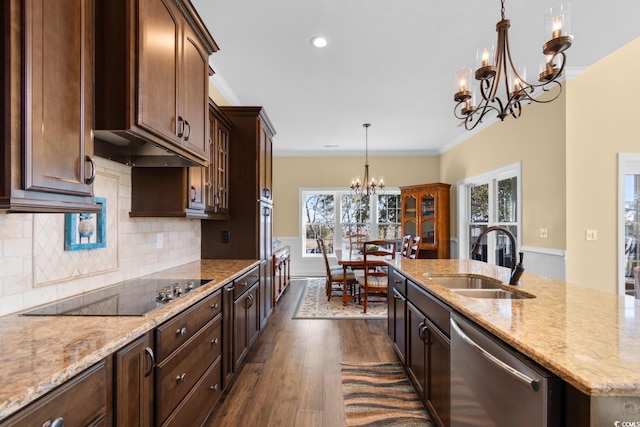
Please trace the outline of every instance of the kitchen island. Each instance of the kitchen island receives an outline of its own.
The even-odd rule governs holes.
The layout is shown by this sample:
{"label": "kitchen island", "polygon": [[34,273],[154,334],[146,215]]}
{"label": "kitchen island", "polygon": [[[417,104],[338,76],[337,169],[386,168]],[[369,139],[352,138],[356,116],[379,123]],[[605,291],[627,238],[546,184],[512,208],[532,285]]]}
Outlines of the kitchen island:
{"label": "kitchen island", "polygon": [[601,425],[603,413],[617,413],[624,417],[617,420],[640,421],[640,315],[640,301],[627,296],[621,296],[534,275],[525,272],[518,286],[502,285],[506,288],[535,296],[535,298],[507,299],[475,298],[463,295],[437,283],[438,276],[472,275],[498,279],[503,283],[508,282],[509,269],[471,260],[417,260],[399,259],[392,265],[396,270],[448,307],[452,313],[460,314],[560,378],[582,397],[582,405],[586,405],[592,425]]}
{"label": "kitchen island", "polygon": [[201,260],[152,274],[144,278],[173,279],[208,279],[209,283],[144,316],[25,316],[18,313],[0,317],[0,326],[3,332],[0,347],[0,421],[117,351],[127,344],[189,308],[259,264],[258,260]]}

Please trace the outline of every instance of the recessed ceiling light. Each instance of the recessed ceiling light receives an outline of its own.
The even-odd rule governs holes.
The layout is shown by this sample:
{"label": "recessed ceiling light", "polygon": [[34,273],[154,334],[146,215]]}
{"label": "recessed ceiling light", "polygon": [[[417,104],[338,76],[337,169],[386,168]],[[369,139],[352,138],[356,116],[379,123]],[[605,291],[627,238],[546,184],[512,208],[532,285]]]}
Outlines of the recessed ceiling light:
{"label": "recessed ceiling light", "polygon": [[310,42],[312,46],[319,48],[323,48],[327,46],[328,45],[328,41],[325,37],[321,36],[316,36],[312,38]]}

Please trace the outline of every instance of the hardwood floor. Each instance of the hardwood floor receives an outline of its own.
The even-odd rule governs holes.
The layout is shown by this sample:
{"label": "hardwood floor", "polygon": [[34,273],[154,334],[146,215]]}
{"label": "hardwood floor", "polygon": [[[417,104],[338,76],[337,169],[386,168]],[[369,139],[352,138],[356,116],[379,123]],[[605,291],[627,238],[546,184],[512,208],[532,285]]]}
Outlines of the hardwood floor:
{"label": "hardwood floor", "polygon": [[345,425],[340,368],[340,362],[383,362],[398,361],[387,333],[387,320],[351,320],[291,319],[303,289],[302,281],[295,280],[287,289],[253,347],[228,394],[224,395],[205,426],[294,426],[298,427],[315,426],[337,427]]}

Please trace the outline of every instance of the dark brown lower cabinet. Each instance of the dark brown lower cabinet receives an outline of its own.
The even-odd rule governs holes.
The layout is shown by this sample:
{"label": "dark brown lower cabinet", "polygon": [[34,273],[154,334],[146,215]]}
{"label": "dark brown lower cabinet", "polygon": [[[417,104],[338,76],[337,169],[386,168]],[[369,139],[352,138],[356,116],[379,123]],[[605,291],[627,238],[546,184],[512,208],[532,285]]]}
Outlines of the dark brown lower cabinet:
{"label": "dark brown lower cabinet", "polygon": [[236,372],[243,361],[260,330],[260,315],[259,282],[255,282],[250,289],[238,297],[234,302],[234,340],[233,345],[234,351],[233,355],[234,365],[234,372]]}
{"label": "dark brown lower cabinet", "polygon": [[[408,375],[428,410],[435,424],[439,426],[450,426],[450,377],[450,364],[449,309],[415,284],[408,280],[406,302],[401,299],[402,295],[394,289],[394,302],[390,309],[394,312],[400,312],[400,308],[394,309],[395,305],[406,305],[406,318],[402,318],[398,315],[390,319],[394,326],[390,330],[398,353],[402,348],[400,343],[403,338],[406,346],[404,364]],[[406,333],[402,334],[402,329],[406,327]]]}
{"label": "dark brown lower cabinet", "polygon": [[114,406],[115,412],[114,418],[116,426],[136,426],[145,427],[154,425],[153,416],[154,390],[154,376],[155,360],[151,333],[147,333],[134,341],[117,352],[114,357],[115,381]]}
{"label": "dark brown lower cabinet", "polygon": [[405,325],[407,313],[407,306],[406,297],[400,293],[397,289],[391,288],[392,298],[388,300],[390,301],[389,311],[390,321],[390,331],[395,351],[401,362],[406,363],[406,336]]}
{"label": "dark brown lower cabinet", "polygon": [[426,399],[427,383],[426,385],[427,378],[428,358],[426,344],[424,340],[424,324],[425,316],[411,303],[407,303],[407,333],[408,355],[406,362],[406,372],[413,382],[420,397],[424,400]]}
{"label": "dark brown lower cabinet", "polygon": [[223,388],[226,389],[233,379],[234,367],[233,348],[234,336],[234,286],[233,282],[224,286],[222,293],[222,305],[223,309],[222,326],[223,330],[222,334],[223,344],[222,349],[223,353],[222,360],[222,378]]}
{"label": "dark brown lower cabinet", "polygon": [[0,427],[17,426],[89,426],[96,427],[113,425],[112,414],[112,366],[111,359],[107,358],[83,372],[56,389],[24,408],[16,414],[0,423]]}

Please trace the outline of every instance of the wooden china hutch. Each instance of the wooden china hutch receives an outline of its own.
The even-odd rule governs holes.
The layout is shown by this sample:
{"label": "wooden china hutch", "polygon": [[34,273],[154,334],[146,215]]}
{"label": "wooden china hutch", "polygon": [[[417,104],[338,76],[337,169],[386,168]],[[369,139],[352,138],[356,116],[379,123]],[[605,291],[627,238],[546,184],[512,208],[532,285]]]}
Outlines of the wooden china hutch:
{"label": "wooden china hutch", "polygon": [[450,184],[440,183],[425,184],[400,187],[402,203],[402,235],[420,236],[419,253],[419,258],[450,258]]}

